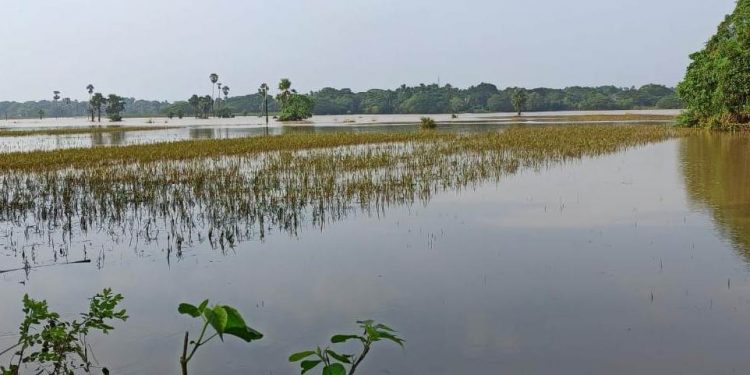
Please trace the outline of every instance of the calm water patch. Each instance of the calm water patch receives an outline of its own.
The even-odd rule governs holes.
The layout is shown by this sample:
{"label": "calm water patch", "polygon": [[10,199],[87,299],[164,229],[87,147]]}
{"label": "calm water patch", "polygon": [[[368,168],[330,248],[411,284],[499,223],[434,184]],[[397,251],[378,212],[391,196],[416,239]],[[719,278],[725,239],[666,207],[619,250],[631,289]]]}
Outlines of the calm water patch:
{"label": "calm water patch", "polygon": [[[748,369],[745,346],[750,337],[750,276],[747,268],[750,251],[749,136],[703,134],[610,154],[502,176],[501,180],[433,193],[428,199],[367,212],[353,210],[339,220],[313,225],[303,223],[296,231],[274,231],[263,238],[250,238],[223,252],[205,242],[194,245],[183,258],[167,261],[167,254],[153,244],[134,244],[125,239],[102,246],[111,236],[92,233],[87,251],[92,264],[49,267],[0,275],[0,347],[15,340],[1,332],[13,332],[21,316],[19,302],[24,293],[47,300],[68,314],[83,309],[85,298],[108,286],[125,295],[130,319],[122,328],[95,342],[97,358],[117,374],[176,373],[181,334],[191,322],[176,315],[177,303],[207,298],[236,305],[268,338],[248,346],[231,340],[222,346],[207,346],[193,366],[195,373],[211,373],[220,367],[224,373],[293,374],[298,370],[285,362],[288,354],[323,342],[331,333],[349,330],[356,319],[373,318],[396,327],[407,340],[406,349],[385,346],[374,352],[362,371],[369,373],[418,374],[496,373],[563,374],[600,373],[731,373]],[[0,248],[0,269],[18,265],[18,256]],[[51,252],[37,255],[52,259]]]}

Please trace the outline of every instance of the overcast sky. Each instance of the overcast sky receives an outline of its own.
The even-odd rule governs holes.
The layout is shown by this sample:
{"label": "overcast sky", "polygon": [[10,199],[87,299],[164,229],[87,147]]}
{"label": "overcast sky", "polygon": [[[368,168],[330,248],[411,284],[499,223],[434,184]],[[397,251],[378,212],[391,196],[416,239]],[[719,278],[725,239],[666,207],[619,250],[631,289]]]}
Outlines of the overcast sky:
{"label": "overcast sky", "polygon": [[47,100],[55,89],[72,98],[86,98],[85,86],[92,82],[98,91],[151,99],[183,99],[194,93],[210,93],[209,73],[218,72],[220,80],[231,87],[231,96],[252,93],[262,81],[275,86],[280,77],[289,77],[300,92],[328,86],[358,90],[437,82],[463,87],[487,81],[501,86],[562,87],[573,85],[597,85],[638,86],[650,82],[675,85],[681,78],[688,63],[688,55],[701,48],[736,1],[730,0],[262,0],[1,0],[0,5],[0,100]]}

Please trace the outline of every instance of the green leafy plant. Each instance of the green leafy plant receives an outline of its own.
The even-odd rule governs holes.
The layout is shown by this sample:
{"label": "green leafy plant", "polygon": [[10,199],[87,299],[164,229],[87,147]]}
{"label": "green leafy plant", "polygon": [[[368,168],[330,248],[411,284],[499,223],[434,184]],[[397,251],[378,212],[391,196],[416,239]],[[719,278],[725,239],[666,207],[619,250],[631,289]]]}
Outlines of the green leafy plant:
{"label": "green leafy plant", "polygon": [[358,341],[362,344],[362,349],[360,353],[356,355],[348,354],[342,354],[335,351],[328,346],[324,348],[318,347],[314,350],[304,351],[292,354],[289,358],[290,363],[300,362],[301,374],[304,374],[322,364],[322,375],[352,375],[370,352],[372,346],[375,342],[386,340],[393,342],[403,347],[405,341],[396,335],[396,331],[383,324],[377,323],[371,320],[366,320],[357,322],[363,330],[362,335],[350,334],[344,334],[334,335],[330,340],[332,344],[344,343],[351,340]]}
{"label": "green leafy plant", "polygon": [[[245,322],[239,311],[232,307],[224,305],[216,305],[212,307],[208,306],[209,301],[205,300],[197,306],[185,303],[180,304],[178,308],[179,313],[203,320],[203,326],[197,340],[189,341],[189,332],[185,332],[182,354],[180,358],[180,364],[183,375],[188,375],[188,364],[195,354],[198,348],[206,344],[216,337],[223,341],[224,335],[229,335],[237,337],[249,343],[263,338],[262,334],[254,329],[249,327]],[[207,330],[209,326],[213,329],[214,333],[204,339]],[[188,349],[192,344],[192,349]]]}
{"label": "green leafy plant", "polygon": [[[4,375],[19,375],[22,366],[36,366],[34,374],[73,374],[77,371],[90,372],[92,365],[90,358],[91,347],[87,342],[87,335],[93,330],[106,334],[114,328],[110,325],[112,320],[127,321],[126,309],[118,310],[119,303],[124,299],[122,295],[112,293],[110,289],[105,289],[90,299],[89,312],[81,314],[81,320],[66,321],[61,319],[59,314],[49,310],[47,302],[34,300],[25,295],[23,301],[24,319],[19,328],[19,339],[16,344],[0,353],[2,355],[15,350],[12,354],[7,368],[0,366],[0,373]],[[108,372],[105,367],[104,372]]]}
{"label": "green leafy plant", "polygon": [[750,0],[739,0],[733,13],[727,16],[719,26],[716,33],[706,44],[704,49],[691,55],[691,63],[688,68],[684,79],[677,87],[678,94],[686,106],[686,111],[679,117],[682,125],[731,129],[743,127],[747,128],[750,123],[750,106],[747,99],[750,94],[750,50],[746,47],[750,41]]}
{"label": "green leafy plant", "polygon": [[424,130],[434,129],[438,126],[435,120],[429,117],[422,117],[420,120],[420,128]]}

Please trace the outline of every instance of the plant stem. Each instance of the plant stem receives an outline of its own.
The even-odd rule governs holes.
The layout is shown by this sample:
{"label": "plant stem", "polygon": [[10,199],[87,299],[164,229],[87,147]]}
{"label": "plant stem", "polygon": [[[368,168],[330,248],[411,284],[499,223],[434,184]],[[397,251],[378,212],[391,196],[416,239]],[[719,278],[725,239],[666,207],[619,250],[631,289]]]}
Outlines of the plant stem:
{"label": "plant stem", "polygon": [[203,344],[201,341],[202,340],[208,325],[208,321],[206,321],[203,327],[200,335],[198,339],[195,343],[193,348],[189,356],[187,357],[185,363],[189,362],[199,347]]}
{"label": "plant stem", "polygon": [[353,375],[359,365],[364,359],[368,353],[370,349],[370,345],[369,342],[367,343],[363,343],[363,351],[351,367],[349,372],[348,375]]}
{"label": "plant stem", "polygon": [[188,361],[186,355],[187,357],[188,338],[189,333],[186,331],[185,333],[183,347],[183,351],[182,355],[180,359],[180,363],[182,372],[182,375],[186,375],[188,374],[187,369],[187,363]]}
{"label": "plant stem", "polygon": [[18,343],[6,349],[1,352],[0,351],[0,356],[4,354],[21,345],[22,344]]}

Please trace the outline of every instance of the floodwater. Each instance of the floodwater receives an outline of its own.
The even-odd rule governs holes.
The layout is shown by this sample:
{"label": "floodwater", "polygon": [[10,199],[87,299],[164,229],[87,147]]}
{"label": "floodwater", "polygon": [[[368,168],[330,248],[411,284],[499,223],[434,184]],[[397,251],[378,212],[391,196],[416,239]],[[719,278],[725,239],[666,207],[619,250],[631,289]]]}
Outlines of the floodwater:
{"label": "floodwater", "polygon": [[[290,132],[371,131],[412,131],[416,129],[415,125],[423,115],[341,115],[337,116],[315,116],[311,120],[294,124],[278,122],[269,118],[269,127],[265,127],[265,118],[255,117],[238,117],[230,119],[213,119],[203,120],[191,118],[176,119],[154,118],[127,118],[116,125],[124,127],[144,126],[165,127],[166,129],[143,131],[127,131],[92,134],[45,135],[22,137],[0,137],[0,153],[102,146],[115,146],[164,142],[194,139],[217,139],[256,136],[268,134],[276,135]],[[484,131],[506,127],[519,122],[515,114],[498,113],[494,114],[461,114],[455,119],[448,115],[428,115],[442,124],[441,129],[449,131]],[[0,120],[0,130],[37,130],[67,128],[85,128],[93,125],[85,118],[49,118],[42,120],[31,119],[23,120]],[[628,114],[641,115],[674,115],[678,112],[671,110],[644,110],[640,111],[607,111],[530,113],[531,118],[523,122],[527,124],[548,124],[568,121],[561,120],[559,116],[612,115]],[[103,119],[102,126],[112,125]]]}
{"label": "floodwater", "polygon": [[[750,334],[750,136],[706,133],[534,170],[522,169],[495,182],[485,181],[467,189],[439,192],[423,202],[386,207],[382,211],[353,213],[323,226],[301,224],[293,234],[283,230],[269,232],[264,239],[247,240],[221,253],[204,243],[191,247],[182,258],[170,260],[160,248],[121,241],[107,243],[95,233],[77,243],[86,245],[91,264],[62,265],[0,274],[0,347],[11,345],[19,318],[22,294],[45,299],[68,318],[88,306],[84,298],[108,286],[123,294],[130,318],[108,336],[94,339],[95,356],[115,374],[176,374],[183,330],[197,331],[196,324],[175,311],[180,302],[198,303],[204,298],[238,307],[252,326],[267,335],[262,341],[246,344],[230,338],[201,348],[191,364],[193,374],[296,374],[299,368],[286,362],[288,354],[326,343],[331,334],[356,330],[355,320],[372,318],[396,328],[407,341],[404,349],[389,344],[377,345],[360,370],[366,374],[665,374],[728,374],[750,370],[747,352]],[[20,259],[9,250],[10,239],[0,237],[0,269],[17,267]],[[83,255],[79,248],[70,260]]]}

